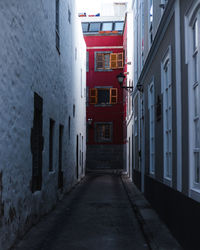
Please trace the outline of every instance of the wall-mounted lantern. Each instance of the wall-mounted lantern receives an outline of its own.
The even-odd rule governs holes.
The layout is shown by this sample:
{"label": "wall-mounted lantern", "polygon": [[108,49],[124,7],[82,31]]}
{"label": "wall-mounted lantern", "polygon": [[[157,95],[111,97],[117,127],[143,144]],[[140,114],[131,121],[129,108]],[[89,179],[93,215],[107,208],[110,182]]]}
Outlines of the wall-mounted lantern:
{"label": "wall-mounted lantern", "polygon": [[87,123],[90,127],[92,125],[93,119],[92,118],[88,118],[87,121]]}
{"label": "wall-mounted lantern", "polygon": [[143,85],[139,83],[138,83],[136,87],[138,88],[136,89],[140,92],[143,92]]}
{"label": "wall-mounted lantern", "polygon": [[131,90],[132,92],[133,88],[132,86],[123,86],[123,83],[126,76],[125,76],[121,71],[119,75],[117,75],[117,79],[120,86],[120,87],[125,89],[128,90],[126,91]]}

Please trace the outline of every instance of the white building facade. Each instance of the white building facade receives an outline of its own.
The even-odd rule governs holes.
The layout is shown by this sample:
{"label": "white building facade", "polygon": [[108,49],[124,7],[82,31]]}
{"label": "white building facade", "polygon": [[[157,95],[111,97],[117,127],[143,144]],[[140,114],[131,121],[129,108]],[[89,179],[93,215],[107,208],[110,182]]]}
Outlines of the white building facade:
{"label": "white building facade", "polygon": [[1,1],[0,6],[1,35],[0,40],[1,49],[0,54],[0,100],[1,104],[0,111],[0,159],[1,163],[0,170],[0,249],[7,249],[13,244],[17,236],[23,235],[40,217],[50,211],[59,199],[78,181],[83,177],[85,172],[86,132],[85,126],[86,81],[86,48],[82,33],[81,26],[77,19],[75,2],[71,0],[65,1],[61,0],[33,1],[12,1]]}
{"label": "white building facade", "polygon": [[132,0],[133,20],[134,48],[134,61],[133,66],[135,87],[133,91],[133,117],[132,121],[133,131],[133,143],[135,147],[133,151],[132,178],[137,187],[142,190],[147,198],[185,249],[195,249],[199,244],[198,228],[200,203],[200,135],[199,125],[200,103],[199,93],[200,69],[199,65],[200,33],[200,0],[176,0],[172,1],[162,0]]}

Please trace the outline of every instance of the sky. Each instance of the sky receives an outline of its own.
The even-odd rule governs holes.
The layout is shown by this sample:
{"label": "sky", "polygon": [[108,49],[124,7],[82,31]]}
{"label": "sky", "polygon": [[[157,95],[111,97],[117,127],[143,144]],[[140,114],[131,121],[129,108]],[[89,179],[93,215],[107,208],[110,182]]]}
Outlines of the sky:
{"label": "sky", "polygon": [[104,4],[109,3],[116,2],[116,0],[77,0],[77,6],[79,14],[81,12],[86,12],[88,14],[96,14],[101,12],[101,6]]}
{"label": "sky", "polygon": [[78,12],[99,12],[99,11],[101,7],[101,1],[103,0],[99,1],[101,0],[77,0],[77,4]]}

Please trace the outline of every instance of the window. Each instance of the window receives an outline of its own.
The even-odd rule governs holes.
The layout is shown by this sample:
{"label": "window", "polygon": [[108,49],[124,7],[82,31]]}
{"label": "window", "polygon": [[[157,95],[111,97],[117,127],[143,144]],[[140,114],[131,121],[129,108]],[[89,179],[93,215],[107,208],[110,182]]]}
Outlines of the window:
{"label": "window", "polygon": [[124,23],[122,22],[115,22],[114,26],[114,30],[118,31],[122,31],[123,29]]}
{"label": "window", "polygon": [[112,140],[112,123],[108,122],[110,123],[97,123],[95,124],[95,128],[96,142],[111,142]]}
{"label": "window", "polygon": [[82,137],[82,148],[81,161],[82,171],[82,175],[84,173],[84,169],[83,158],[83,149],[84,151],[83,144],[83,135]]}
{"label": "window", "polygon": [[89,22],[84,22],[82,23],[82,27],[83,33],[90,32],[108,31],[123,31],[124,22],[123,21],[119,21],[113,22],[106,21],[104,22],[93,22],[87,23]]}
{"label": "window", "polygon": [[151,83],[149,87],[148,99],[149,117],[149,137],[150,155],[150,174],[154,174],[155,172],[155,104],[154,83]]}
{"label": "window", "polygon": [[82,23],[82,28],[83,32],[88,32],[89,23]]}
{"label": "window", "polygon": [[113,24],[111,21],[110,23],[106,22],[108,23],[103,23],[102,26],[102,31],[112,31]]}
{"label": "window", "polygon": [[80,75],[81,89],[81,99],[83,96],[83,77],[82,74],[83,76],[83,71],[81,67]]}
{"label": "window", "polygon": [[56,30],[56,47],[59,53],[60,53],[60,41],[59,26],[59,0],[56,0],[56,28],[55,26]]}
{"label": "window", "polygon": [[90,91],[90,104],[117,104],[117,98],[118,94],[117,92],[117,88],[91,88]]}
{"label": "window", "polygon": [[77,48],[75,48],[75,60],[77,60],[78,54]]}
{"label": "window", "polygon": [[95,67],[97,71],[100,71],[114,69],[123,68],[123,53],[119,53],[103,52],[96,52],[95,55],[96,67]]}
{"label": "window", "polygon": [[199,29],[198,25],[199,25],[197,18],[194,22],[192,29],[193,37],[193,60],[194,76],[192,84],[193,85],[194,101],[194,110],[193,115],[194,129],[195,139],[193,148],[194,156],[194,182],[196,186],[200,186],[200,107],[199,103],[200,99],[200,91],[198,75],[199,64],[198,61],[199,54],[198,47],[198,35]]}
{"label": "window", "polygon": [[54,135],[55,121],[51,119],[50,118],[49,131],[49,171],[53,171],[53,153],[54,139]]}
{"label": "window", "polygon": [[75,104],[73,104],[73,117],[75,117]]}
{"label": "window", "polygon": [[189,134],[190,144],[189,152],[190,174],[190,185],[191,191],[190,193],[193,199],[200,201],[200,76],[199,72],[200,64],[200,54],[199,52],[200,48],[199,44],[200,34],[200,8],[199,1],[193,1],[193,3],[191,4],[186,17],[185,18],[185,26],[186,62],[188,65],[188,85],[189,99],[188,103],[189,107]]}
{"label": "window", "polygon": [[105,89],[101,88],[103,89],[98,89],[97,94],[97,103],[100,104],[109,104],[110,102],[110,91],[109,89]]}
{"label": "window", "polygon": [[34,95],[34,110],[33,127],[31,130],[31,142],[32,162],[32,183],[31,187],[33,192],[38,191],[36,190],[41,190],[42,186],[42,161],[43,163],[42,157],[42,153],[44,145],[43,128],[43,100],[36,92]]}
{"label": "window", "polygon": [[161,9],[161,16],[163,14],[165,9],[168,2],[168,0],[161,0],[160,3],[160,5],[159,5]]}
{"label": "window", "polygon": [[71,117],[69,115],[68,120],[68,139],[70,140],[71,126]]}
{"label": "window", "polygon": [[110,53],[96,53],[96,70],[109,70],[110,68]]}
{"label": "window", "polygon": [[135,116],[134,121],[134,136],[136,137],[138,134],[138,125],[137,116]]}
{"label": "window", "polygon": [[153,40],[153,0],[149,0],[149,46],[152,44]]}
{"label": "window", "polygon": [[162,83],[163,103],[163,124],[164,150],[164,178],[169,181],[171,181],[172,175],[172,96],[171,67],[171,49],[169,48],[167,53],[163,61],[161,66],[162,72],[161,71],[162,77]]}
{"label": "window", "polygon": [[185,17],[185,44],[186,64],[188,64],[188,88],[189,98],[188,103],[189,133],[189,154],[190,178],[190,193],[191,197],[200,202],[200,85],[200,76],[199,72],[200,64],[200,54],[199,52],[200,48],[199,44],[200,34],[200,8],[199,1],[193,1],[191,4],[186,16]]}
{"label": "window", "polygon": [[87,85],[86,87],[86,106],[90,105],[89,104],[89,89]]}
{"label": "window", "polygon": [[123,53],[112,53],[110,56],[110,68],[113,69],[123,68]]}
{"label": "window", "polygon": [[76,176],[78,180],[79,177],[79,137],[77,134],[76,139]]}
{"label": "window", "polygon": [[58,188],[62,188],[63,186],[63,175],[62,166],[63,146],[63,133],[64,127],[65,126],[61,125],[59,127],[59,156],[58,161],[59,159],[58,164]]}
{"label": "window", "polygon": [[68,22],[71,23],[71,12],[69,8],[68,9]]}
{"label": "window", "polygon": [[87,51],[86,54],[86,72],[89,72],[89,51]]}
{"label": "window", "polygon": [[196,19],[193,26],[192,30],[193,34],[193,57],[194,73],[194,83],[198,83],[198,75],[197,77],[198,69],[198,23],[197,19]]}
{"label": "window", "polygon": [[100,21],[99,23],[90,23],[89,30],[91,32],[96,32],[100,31],[101,25]]}

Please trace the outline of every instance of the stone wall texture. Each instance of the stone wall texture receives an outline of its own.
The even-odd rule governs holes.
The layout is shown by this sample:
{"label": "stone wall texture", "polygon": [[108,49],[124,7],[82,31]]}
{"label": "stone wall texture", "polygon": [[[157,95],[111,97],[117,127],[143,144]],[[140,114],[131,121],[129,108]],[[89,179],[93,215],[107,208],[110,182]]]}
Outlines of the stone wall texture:
{"label": "stone wall texture", "polygon": [[123,144],[119,145],[115,144],[115,145],[96,144],[98,145],[87,145],[87,169],[90,170],[101,170],[105,169],[112,170],[122,170],[123,168]]}
{"label": "stone wall texture", "polygon": [[[85,69],[86,49],[81,30],[81,26],[77,18],[75,0],[60,0],[60,55],[56,49],[55,20],[55,0],[31,0],[27,1],[21,0],[1,0],[0,5],[0,21],[1,25],[0,48],[0,249],[8,249],[15,241],[17,237],[22,235],[45,214],[49,212],[69,189],[84,175],[86,152],[85,141],[86,137],[85,128]],[[30,140],[34,114],[34,92],[43,98],[43,126],[44,148],[42,154],[43,159],[42,176],[42,190],[32,193],[31,189],[32,171],[32,157]],[[64,185],[62,190],[58,190],[58,165],[59,143],[59,124],[64,125],[63,134],[62,168]],[[53,148],[53,171],[49,172],[49,118],[55,121]],[[77,134],[79,142],[79,177],[76,176],[76,148]]]}

